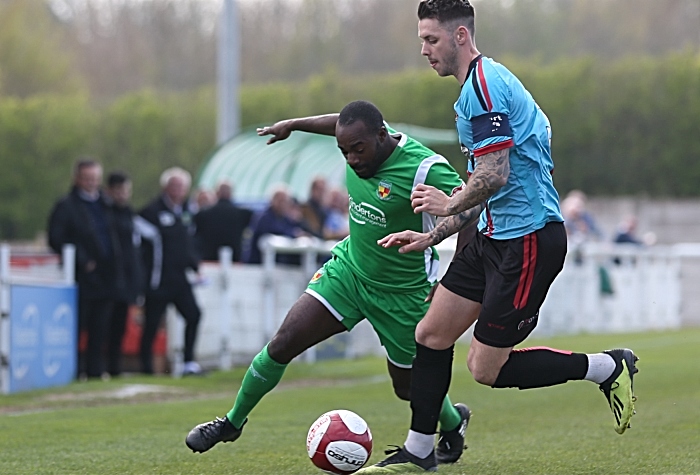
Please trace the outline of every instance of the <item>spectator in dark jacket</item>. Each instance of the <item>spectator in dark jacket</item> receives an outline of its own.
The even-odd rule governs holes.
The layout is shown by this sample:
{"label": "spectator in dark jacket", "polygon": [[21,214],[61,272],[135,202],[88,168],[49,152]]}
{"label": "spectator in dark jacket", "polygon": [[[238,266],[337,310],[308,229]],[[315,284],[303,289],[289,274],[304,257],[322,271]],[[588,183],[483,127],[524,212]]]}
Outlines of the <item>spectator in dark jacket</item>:
{"label": "spectator in dark jacket", "polygon": [[153,239],[144,239],[142,245],[146,275],[149,282],[145,293],[144,322],[140,351],[142,373],[153,374],[153,363],[152,346],[163,315],[168,305],[172,303],[186,321],[184,343],[184,363],[183,374],[201,374],[202,370],[194,358],[194,349],[201,312],[195,298],[192,287],[187,276],[188,269],[198,271],[198,261],[194,241],[194,225],[187,198],[191,183],[191,177],[188,172],[176,167],[165,170],[162,174],[160,181],[162,193],[140,212],[142,219],[141,224],[151,228],[149,234]]}
{"label": "spectator in dark jacket", "polygon": [[327,183],[324,177],[316,177],[312,182],[309,196],[307,201],[301,205],[302,221],[303,227],[314,236],[320,238],[324,238],[324,230],[329,211],[326,206]]}
{"label": "spectator in dark jacket", "polygon": [[73,186],[69,194],[58,201],[50,214],[48,229],[49,244],[53,251],[60,254],[65,244],[73,244],[76,250],[75,271],[79,297],[78,310],[79,329],[87,333],[87,348],[85,354],[79,352],[78,365],[78,375],[85,373],[89,379],[101,377],[105,369],[103,353],[108,329],[116,282],[115,261],[120,259],[120,250],[111,213],[100,190],[102,179],[102,166],[94,159],[81,159],[75,165]]}
{"label": "spectator in dark jacket", "polygon": [[232,186],[226,182],[222,182],[217,188],[216,193],[218,200],[215,205],[197,213],[194,218],[196,226],[196,238],[201,259],[210,261],[217,260],[220,247],[230,247],[233,252],[233,262],[240,262],[242,258],[242,238],[244,230],[248,227],[252,214],[250,210],[235,206],[232,200]]}
{"label": "spectator in dark jacket", "polygon": [[[284,236],[295,238],[308,234],[303,229],[297,217],[292,215],[293,211],[295,205],[293,199],[289,194],[286,188],[280,187],[273,194],[269,206],[261,214],[254,218],[251,226],[252,232],[252,236],[249,248],[249,254],[245,261],[249,263],[262,263],[262,254],[259,245],[260,238],[264,235],[268,234]],[[298,265],[300,261],[299,256],[278,254],[277,259],[278,263],[294,264]]]}
{"label": "spectator in dark jacket", "polygon": [[140,251],[140,236],[136,233],[134,220],[137,216],[130,205],[132,182],[124,172],[113,172],[108,177],[107,182],[106,197],[110,204],[116,233],[121,251],[121,258],[116,263],[115,268],[117,277],[116,282],[113,307],[111,315],[107,354],[107,370],[111,376],[117,376],[121,374],[122,342],[125,332],[129,310],[143,294],[144,288],[143,272]]}
{"label": "spectator in dark jacket", "polygon": [[630,215],[624,218],[619,225],[617,231],[613,240],[615,243],[626,244],[642,245],[643,241],[637,236],[637,231],[638,221],[636,216]]}

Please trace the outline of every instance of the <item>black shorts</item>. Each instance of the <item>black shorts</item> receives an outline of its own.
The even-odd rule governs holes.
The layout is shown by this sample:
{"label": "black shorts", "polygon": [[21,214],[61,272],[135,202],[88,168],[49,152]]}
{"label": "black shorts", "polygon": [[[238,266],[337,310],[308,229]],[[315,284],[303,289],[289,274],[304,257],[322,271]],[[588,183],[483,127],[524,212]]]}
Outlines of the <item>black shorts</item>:
{"label": "black shorts", "polygon": [[474,337],[480,342],[490,346],[505,348],[513,346],[523,341],[537,325],[540,308],[553,281],[562,269],[567,249],[567,240],[564,225],[560,222],[550,222],[541,229],[522,237],[505,240],[496,240],[479,233],[454,259],[440,283],[453,293],[483,305],[474,330]]}

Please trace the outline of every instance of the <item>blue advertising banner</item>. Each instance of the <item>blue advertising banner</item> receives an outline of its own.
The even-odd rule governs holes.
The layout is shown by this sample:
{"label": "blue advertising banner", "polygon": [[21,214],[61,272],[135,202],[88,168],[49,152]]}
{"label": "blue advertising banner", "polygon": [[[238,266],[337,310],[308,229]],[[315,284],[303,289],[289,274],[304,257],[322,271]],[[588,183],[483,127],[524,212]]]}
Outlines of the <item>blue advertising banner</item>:
{"label": "blue advertising banner", "polygon": [[77,291],[75,286],[34,286],[12,285],[10,289],[10,316],[9,393],[67,384],[75,378],[77,361]]}

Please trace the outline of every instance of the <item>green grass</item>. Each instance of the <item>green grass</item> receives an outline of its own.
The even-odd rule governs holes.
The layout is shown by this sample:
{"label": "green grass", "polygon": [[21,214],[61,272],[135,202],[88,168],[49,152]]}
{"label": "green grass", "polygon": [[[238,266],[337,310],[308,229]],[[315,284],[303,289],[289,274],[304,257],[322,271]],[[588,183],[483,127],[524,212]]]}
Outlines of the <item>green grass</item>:
{"label": "green grass", "polygon": [[[129,377],[118,381],[78,383],[62,388],[0,397],[0,474],[207,474],[320,474],[310,463],[304,450],[307,427],[323,412],[340,407],[355,411],[365,418],[373,431],[375,445],[371,463],[381,460],[387,444],[402,445],[410,417],[408,405],[394,398],[382,358],[291,365],[281,385],[256,407],[241,439],[233,444],[221,444],[205,454],[192,454],[184,445],[185,434],[196,424],[222,415],[229,409],[244,369],[210,374],[206,378],[176,380],[165,377]],[[490,389],[474,383],[465,366],[467,347],[457,347],[451,393],[452,400],[466,402],[474,413],[467,435],[468,449],[459,464],[439,467],[443,474],[700,474],[700,328],[675,332],[564,337],[527,342],[579,351],[596,351],[617,346],[632,347],[641,358],[635,386],[638,401],[632,429],[623,436],[616,435],[605,399],[592,382],[573,382],[557,387],[526,391]],[[168,392],[119,399],[113,392],[136,384],[166,387]]]}

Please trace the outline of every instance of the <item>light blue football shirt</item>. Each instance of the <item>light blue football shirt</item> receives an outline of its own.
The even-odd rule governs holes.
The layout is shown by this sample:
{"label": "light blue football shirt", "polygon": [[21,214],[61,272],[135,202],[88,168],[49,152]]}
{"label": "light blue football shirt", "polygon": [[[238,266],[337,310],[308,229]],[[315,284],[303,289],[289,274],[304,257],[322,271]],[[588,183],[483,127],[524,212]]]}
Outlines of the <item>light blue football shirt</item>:
{"label": "light blue football shirt", "polygon": [[542,228],[549,222],[563,222],[559,204],[559,197],[552,180],[553,164],[550,145],[551,131],[549,120],[523,85],[507,68],[491,59],[480,55],[472,61],[459,98],[455,104],[457,130],[462,148],[470,156],[467,173],[471,174],[479,162],[479,156],[509,148],[510,172],[507,183],[488,200],[486,208],[480,217],[479,231],[495,239],[510,239],[520,237]]}

